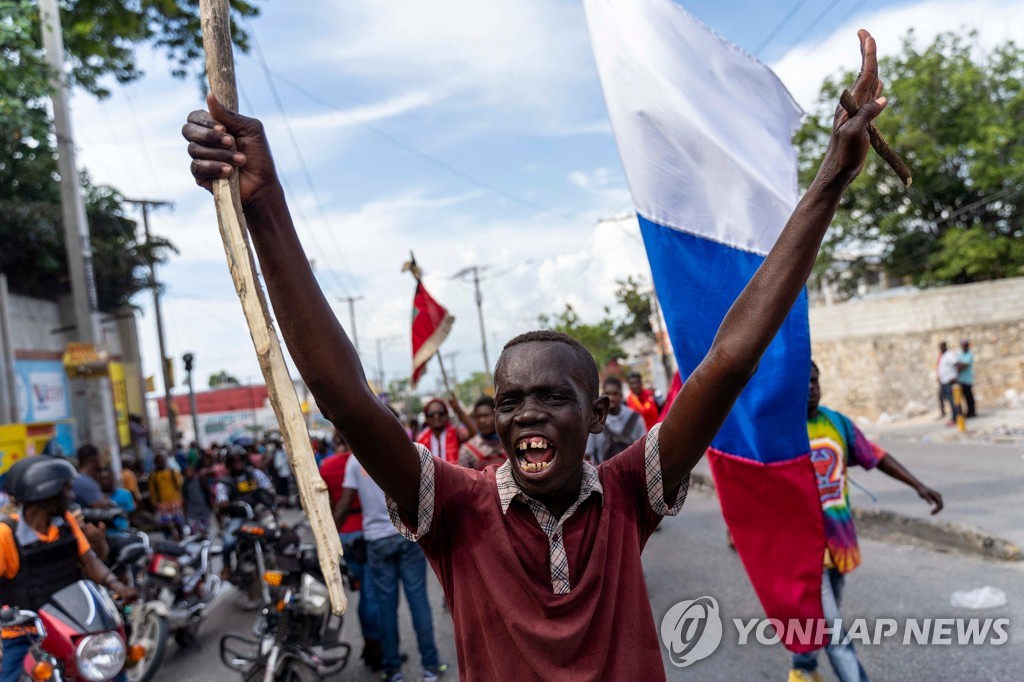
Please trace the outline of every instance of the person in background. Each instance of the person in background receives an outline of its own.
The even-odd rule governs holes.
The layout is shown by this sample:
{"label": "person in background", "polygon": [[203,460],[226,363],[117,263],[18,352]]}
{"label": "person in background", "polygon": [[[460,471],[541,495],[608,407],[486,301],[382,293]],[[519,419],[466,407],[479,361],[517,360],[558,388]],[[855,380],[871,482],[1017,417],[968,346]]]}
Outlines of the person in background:
{"label": "person in background", "polygon": [[641,415],[646,430],[653,428],[659,421],[659,407],[654,392],[644,387],[641,374],[637,372],[630,372],[627,377],[630,394],[626,401],[626,407]]}
{"label": "person in background", "polygon": [[422,679],[426,682],[436,682],[448,669],[447,664],[441,663],[435,640],[426,580],[426,559],[419,546],[401,535],[390,519],[384,492],[365,472],[354,455],[346,463],[343,492],[334,513],[336,523],[343,527],[352,511],[352,504],[358,494],[361,503],[367,555],[367,572],[372,588],[369,601],[376,602],[383,648],[383,679],[393,682],[403,681],[398,625],[399,583],[403,586],[410,611],[421,657]]}
{"label": "person in background", "polygon": [[939,348],[941,354],[938,362],[937,373],[944,401],[950,405],[950,419],[946,426],[954,426],[960,413],[960,406],[954,401],[953,390],[953,385],[956,381],[960,373],[959,353],[949,348],[946,342],[941,342]]}
{"label": "person in background", "polygon": [[[943,507],[942,495],[920,482],[892,456],[867,439],[848,417],[820,405],[821,396],[818,367],[812,360],[807,407],[807,425],[811,451],[811,461],[814,467],[823,514],[826,552],[824,558],[822,585],[822,606],[826,623],[841,622],[840,606],[846,576],[862,562],[850,506],[847,471],[849,466],[858,465],[866,469],[878,468],[882,472],[914,489],[923,500],[932,506],[932,514],[937,514]],[[844,630],[843,634],[833,638],[823,647],[840,682],[866,682],[867,676]],[[793,655],[788,682],[819,682],[823,679],[817,671],[818,651]]]}
{"label": "person in background", "polygon": [[154,470],[150,475],[148,482],[151,502],[156,509],[157,521],[166,536],[176,541],[180,540],[184,522],[182,489],[183,481],[181,473],[170,468],[165,454],[159,452],[154,458]]}
{"label": "person in background", "polygon": [[608,460],[623,451],[648,433],[641,415],[623,405],[622,381],[616,377],[606,377],[602,387],[602,392],[609,400],[609,410],[601,431],[589,435],[584,455],[595,465]]}
{"label": "person in background", "polygon": [[478,430],[477,434],[473,436],[460,446],[459,457],[459,463],[465,467],[481,470],[493,464],[499,466],[507,460],[507,456],[496,433],[494,416],[495,408],[495,400],[488,396],[483,396],[475,402],[472,414],[472,419]]}
{"label": "person in background", "polygon": [[[210,484],[208,469],[205,477],[198,467],[190,465],[186,468],[184,485],[182,491],[186,531],[190,535],[200,535],[204,537],[208,534],[210,522],[214,507],[214,492]],[[203,455],[204,459],[209,456]]]}
{"label": "person in background", "polygon": [[[319,469],[320,476],[326,484],[346,561],[351,572],[353,589],[359,592],[358,616],[364,641],[362,656],[364,663],[374,671],[380,671],[383,666],[383,650],[381,642],[380,621],[377,599],[373,593],[372,580],[366,569],[367,559],[367,545],[364,537],[362,509],[357,490],[346,491],[343,487],[346,468],[351,452],[341,435],[336,433],[335,441],[336,452],[324,460]],[[339,522],[338,510],[346,510],[345,518]],[[338,505],[344,497],[345,505]]]}
{"label": "person in background", "polygon": [[975,401],[973,393],[973,382],[974,355],[970,348],[970,341],[967,339],[961,339],[961,352],[959,356],[958,363],[960,368],[957,383],[961,385],[966,405],[966,409],[965,418],[974,418],[976,415],[976,410]]}
{"label": "person in background", "polygon": [[129,428],[132,448],[138,461],[142,465],[144,473],[148,473],[152,470],[153,464],[153,453],[150,445],[149,434],[141,416],[137,414],[129,414]]}
{"label": "person in background", "polygon": [[278,435],[269,442],[267,446],[271,454],[272,462],[272,468],[274,475],[274,480],[278,496],[286,500],[290,497],[292,489],[292,473],[287,452],[282,441],[282,437]]}
{"label": "person in background", "polygon": [[[0,605],[36,611],[43,607],[53,594],[85,578],[113,591],[128,604],[139,597],[135,589],[122,583],[93,550],[85,532],[68,508],[73,496],[71,481],[77,476],[74,468],[67,460],[44,456],[31,456],[14,464],[4,480],[4,491],[16,500],[20,510],[0,521]],[[17,682],[23,679],[24,661],[31,648],[29,633],[22,627],[0,631],[3,644],[3,656],[0,662],[0,682]],[[123,674],[114,679],[123,680]]]}
{"label": "person in background", "polygon": [[114,504],[104,495],[97,480],[98,472],[101,468],[100,454],[97,448],[90,444],[84,444],[78,448],[77,454],[79,475],[73,480],[72,487],[74,498],[74,503],[82,507],[105,509],[113,508]]}
{"label": "person in background", "polygon": [[436,457],[451,463],[459,463],[459,446],[476,433],[476,427],[461,409],[461,406],[453,396],[452,401],[458,411],[462,411],[465,427],[458,428],[451,423],[446,403],[441,398],[433,398],[427,401],[423,409],[427,425],[415,440],[426,448]]}
{"label": "person in background", "polygon": [[120,516],[112,520],[108,528],[108,533],[123,533],[128,531],[131,525],[129,519],[134,516],[136,505],[133,494],[126,489],[115,485],[115,477],[111,468],[103,467],[98,472],[98,482],[101,489],[111,502],[125,512],[125,516]]}
{"label": "person in background", "polygon": [[136,507],[139,507],[143,501],[141,491],[138,480],[137,469],[139,464],[137,459],[129,456],[122,456],[121,486],[132,494]]}
{"label": "person in background", "polygon": [[330,444],[326,438],[313,438],[311,444],[314,451],[315,460],[318,468],[326,458],[331,455],[331,448]]}

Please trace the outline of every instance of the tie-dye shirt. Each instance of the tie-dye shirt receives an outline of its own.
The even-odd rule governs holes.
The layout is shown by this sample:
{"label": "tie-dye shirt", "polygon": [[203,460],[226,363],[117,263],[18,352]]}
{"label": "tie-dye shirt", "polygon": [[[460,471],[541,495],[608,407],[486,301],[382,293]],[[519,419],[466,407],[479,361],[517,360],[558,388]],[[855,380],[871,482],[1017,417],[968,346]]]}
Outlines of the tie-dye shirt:
{"label": "tie-dye shirt", "polygon": [[826,537],[826,566],[833,566],[844,574],[850,572],[860,564],[860,555],[855,528],[850,508],[848,490],[847,467],[855,464],[868,469],[875,468],[886,454],[884,450],[869,441],[850,419],[839,413],[819,406],[817,417],[808,420],[808,433],[811,449],[811,460],[814,465],[823,512]]}

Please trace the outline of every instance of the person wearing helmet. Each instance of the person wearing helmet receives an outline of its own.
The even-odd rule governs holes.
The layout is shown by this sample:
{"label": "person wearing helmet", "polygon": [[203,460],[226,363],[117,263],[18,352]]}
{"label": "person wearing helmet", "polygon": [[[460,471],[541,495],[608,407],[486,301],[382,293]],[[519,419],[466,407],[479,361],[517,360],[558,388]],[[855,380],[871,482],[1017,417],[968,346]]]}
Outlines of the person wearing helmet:
{"label": "person wearing helmet", "polygon": [[[74,467],[65,459],[47,456],[32,456],[15,463],[5,477],[4,490],[18,506],[18,512],[0,522],[0,601],[2,605],[37,611],[59,590],[85,578],[111,590],[128,603],[138,597],[136,590],[120,582],[115,575],[94,553],[83,531],[68,508],[73,496],[71,483],[77,474]],[[28,633],[21,627],[0,632],[3,643],[3,657],[0,663],[0,682],[13,682],[20,679],[23,661],[30,648]]]}
{"label": "person wearing helmet", "polygon": [[[226,511],[232,503],[243,502],[255,507],[259,498],[258,491],[265,491],[270,494],[262,497],[272,500],[276,499],[273,485],[269,478],[263,471],[252,466],[249,459],[249,455],[245,448],[238,445],[231,445],[226,458],[227,476],[217,483],[215,500],[220,511]],[[224,529],[223,540],[223,550],[225,557],[232,551],[236,543],[236,533],[243,523],[243,519],[229,518]]]}

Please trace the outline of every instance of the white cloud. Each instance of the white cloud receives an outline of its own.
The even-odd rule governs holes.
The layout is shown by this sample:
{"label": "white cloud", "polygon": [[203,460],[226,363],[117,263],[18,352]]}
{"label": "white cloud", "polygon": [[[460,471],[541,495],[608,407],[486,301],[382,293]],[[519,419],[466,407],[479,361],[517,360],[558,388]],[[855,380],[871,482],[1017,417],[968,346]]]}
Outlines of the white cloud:
{"label": "white cloud", "polygon": [[316,115],[294,117],[290,118],[291,128],[297,132],[330,132],[357,125],[369,123],[398,116],[419,109],[435,105],[447,97],[448,93],[439,88],[430,90],[414,90],[374,103]]}
{"label": "white cloud", "polygon": [[812,110],[824,79],[842,70],[858,71],[860,64],[856,31],[860,28],[867,28],[877,40],[879,58],[897,54],[908,31],[913,28],[918,45],[925,45],[940,33],[949,31],[958,32],[973,30],[977,32],[977,43],[983,49],[989,49],[1008,40],[1024,41],[1024,0],[973,0],[968,3],[955,0],[928,0],[915,4],[879,10],[861,15],[848,22],[823,39],[794,47],[771,66],[806,111]]}
{"label": "white cloud", "polygon": [[428,3],[387,0],[338,0],[325,4],[321,22],[330,29],[313,51],[325,65],[361,79],[384,79],[388,82],[462,92],[462,106],[482,105],[499,109],[490,113],[490,122],[523,124],[522,111],[540,114],[528,120],[531,125],[541,124],[563,131],[582,124],[592,133],[593,122],[561,121],[569,103],[592,86],[595,74],[581,4],[564,0],[448,0]]}

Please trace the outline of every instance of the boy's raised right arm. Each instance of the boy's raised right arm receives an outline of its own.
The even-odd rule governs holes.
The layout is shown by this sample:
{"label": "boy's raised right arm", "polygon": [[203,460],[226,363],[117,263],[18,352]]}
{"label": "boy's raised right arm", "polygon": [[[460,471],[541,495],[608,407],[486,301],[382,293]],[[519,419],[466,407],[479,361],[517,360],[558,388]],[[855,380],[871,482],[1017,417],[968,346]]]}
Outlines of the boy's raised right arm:
{"label": "boy's raised right arm", "polygon": [[324,415],[338,428],[369,475],[409,516],[416,517],[420,471],[418,455],[401,424],[369,389],[358,354],[334,314],[318,284],[297,235],[275,168],[262,123],[223,108],[212,95],[208,100],[209,110],[192,112],[182,130],[192,159],[191,172],[199,185],[209,189],[214,179],[226,178],[234,168],[238,168],[241,199],[248,228],[281,332],[298,370]]}

